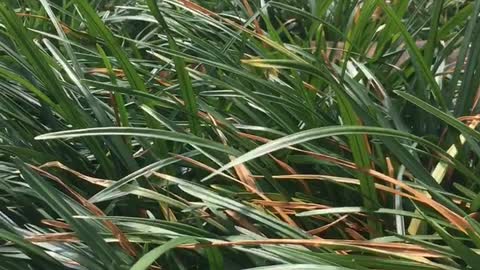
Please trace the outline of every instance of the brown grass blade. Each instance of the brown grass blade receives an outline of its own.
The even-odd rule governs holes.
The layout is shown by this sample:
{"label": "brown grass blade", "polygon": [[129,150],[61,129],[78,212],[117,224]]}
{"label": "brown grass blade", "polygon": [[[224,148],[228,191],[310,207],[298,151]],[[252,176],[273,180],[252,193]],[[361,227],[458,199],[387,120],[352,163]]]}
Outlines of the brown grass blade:
{"label": "brown grass blade", "polygon": [[[362,170],[362,172],[388,183],[399,186],[411,195],[401,193],[403,196],[408,197],[429,206],[435,210],[455,226],[456,228],[464,233],[467,233],[467,229],[471,229],[470,224],[464,219],[449,209],[430,198],[423,193],[411,187],[404,183],[375,170],[371,169],[366,170]],[[337,165],[354,170],[360,170],[354,163],[326,155],[300,149],[293,147],[288,147],[288,148],[308,155],[321,160],[324,161],[330,162]],[[271,140],[257,136],[243,133],[241,136],[245,137],[266,143]],[[380,189],[387,190],[391,190],[395,195],[397,191],[394,191],[387,187],[384,186]]]}
{"label": "brown grass blade", "polygon": [[308,231],[309,234],[315,235],[320,234],[332,227],[336,225],[341,222],[348,217],[348,215],[344,215],[334,221],[330,223],[315,229],[311,230]]}
{"label": "brown grass blade", "polygon": [[26,240],[37,243],[46,242],[66,242],[77,243],[81,241],[76,237],[74,233],[49,233],[37,235],[29,236],[25,237]]}
{"label": "brown grass blade", "polygon": [[[298,174],[292,167],[285,162],[282,161],[274,157],[273,155],[269,154],[270,157],[284,170],[288,173],[291,174]],[[299,181],[302,186],[305,193],[309,195],[312,195],[312,192],[307,182],[303,180],[300,179]]]}
{"label": "brown grass blade", "polygon": [[220,241],[207,244],[195,244],[178,246],[179,248],[190,249],[195,249],[211,247],[222,247],[245,246],[274,245],[297,245],[311,247],[325,247],[334,248],[342,250],[355,249],[359,249],[369,250],[373,252],[383,253],[388,255],[403,256],[411,256],[429,258],[440,258],[442,255],[417,245],[400,243],[380,243],[361,240],[344,240],[322,239],[317,238],[315,239],[274,239],[254,240],[250,240],[226,242],[222,242]]}
{"label": "brown grass blade", "polygon": [[[89,210],[94,214],[102,217],[106,215],[103,212],[103,211],[83,197],[78,193],[72,189],[67,185],[59,178],[52,174],[38,167],[32,165],[28,165],[33,169],[42,175],[52,180],[63,187],[67,192],[85,207]],[[134,247],[120,229],[114,224],[108,220],[104,220],[103,222],[107,228],[111,231],[112,235],[118,239],[120,245],[128,254],[132,256],[136,256],[136,251]]]}

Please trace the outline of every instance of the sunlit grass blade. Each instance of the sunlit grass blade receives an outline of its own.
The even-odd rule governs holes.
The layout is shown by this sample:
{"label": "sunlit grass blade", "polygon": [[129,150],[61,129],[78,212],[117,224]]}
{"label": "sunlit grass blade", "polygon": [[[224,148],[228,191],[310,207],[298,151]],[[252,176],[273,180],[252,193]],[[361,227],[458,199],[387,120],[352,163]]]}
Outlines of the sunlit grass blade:
{"label": "sunlit grass blade", "polygon": [[145,128],[134,128],[112,127],[104,127],[102,128],[94,128],[79,130],[75,130],[63,131],[45,134],[36,137],[37,140],[42,140],[83,137],[116,135],[114,136],[130,136],[147,137],[194,144],[219,151],[230,154],[237,155],[241,152],[237,150],[220,143],[198,137],[188,134],[183,134],[175,132]]}

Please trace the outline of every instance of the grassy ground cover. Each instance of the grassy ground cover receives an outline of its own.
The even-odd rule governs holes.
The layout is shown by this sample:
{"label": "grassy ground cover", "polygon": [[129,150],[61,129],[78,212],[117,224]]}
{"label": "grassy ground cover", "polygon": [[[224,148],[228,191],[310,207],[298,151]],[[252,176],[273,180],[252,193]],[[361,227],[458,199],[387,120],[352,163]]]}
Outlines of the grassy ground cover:
{"label": "grassy ground cover", "polygon": [[176,0],[9,0],[0,2],[0,269],[173,269],[256,269],[260,270],[319,269],[326,270],[365,269],[480,269],[480,175],[479,117],[480,51],[480,1],[451,0],[277,1],[218,0],[200,1]]}

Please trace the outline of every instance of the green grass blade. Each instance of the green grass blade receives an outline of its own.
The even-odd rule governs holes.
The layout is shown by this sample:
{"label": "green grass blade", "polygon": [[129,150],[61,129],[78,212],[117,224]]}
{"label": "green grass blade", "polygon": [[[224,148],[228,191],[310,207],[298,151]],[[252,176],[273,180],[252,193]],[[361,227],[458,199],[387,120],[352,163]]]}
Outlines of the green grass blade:
{"label": "green grass blade", "polygon": [[199,185],[194,184],[182,179],[167,175],[157,175],[164,179],[177,184],[185,192],[200,199],[213,206],[221,207],[232,210],[255,220],[273,229],[276,234],[287,237],[294,238],[310,238],[307,234],[302,231],[290,226],[282,221],[281,221],[270,215],[253,208],[220,195]]}
{"label": "green grass blade", "polygon": [[101,128],[95,128],[76,130],[63,131],[45,134],[36,137],[37,140],[42,140],[83,137],[100,136],[135,136],[169,140],[179,142],[194,144],[207,148],[235,155],[241,153],[237,150],[219,143],[192,135],[175,132],[145,128],[134,128],[112,127],[103,127]]}
{"label": "green grass blade", "polygon": [[64,266],[52,257],[46,253],[43,249],[27,241],[19,236],[7,231],[3,229],[0,229],[0,239],[14,243],[14,244],[34,260],[38,263],[42,264],[44,261],[48,266],[48,268],[53,269],[64,269]]}
{"label": "green grass blade", "polygon": [[450,247],[455,251],[457,255],[464,259],[464,260],[472,269],[476,269],[480,264],[480,255],[476,253],[470,248],[465,245],[460,241],[456,239],[437,223],[427,217],[425,217],[427,221],[435,230]]}
{"label": "green grass blade", "polygon": [[[379,203],[373,177],[364,174],[361,172],[357,174],[360,181],[360,189],[363,199],[365,207],[370,210],[372,215],[375,210],[379,208]],[[362,136],[348,136],[349,143],[353,156],[355,164],[362,170],[366,170],[370,169],[370,161],[366,141],[366,137]],[[341,91],[337,91],[337,101],[340,108],[340,113],[345,126],[354,126],[359,124],[359,121],[349,102]],[[382,235],[382,226],[375,216],[370,216],[368,221],[369,225],[369,232],[373,238]]]}
{"label": "green grass blade", "polygon": [[[412,95],[401,91],[397,91],[396,93],[403,98],[409,102],[416,105],[423,110],[433,115],[444,122],[453,127],[465,135],[470,136],[476,139],[476,140],[480,140],[480,133],[470,128],[464,124],[460,121],[448,114],[442,111],[427,103]],[[467,139],[468,142],[468,136]]]}
{"label": "green grass blade", "polygon": [[153,249],[146,254],[141,257],[129,270],[142,270],[149,269],[152,264],[162,255],[172,249],[180,245],[185,244],[191,244],[196,242],[194,238],[188,237],[177,237],[179,238],[174,238],[164,244]]}
{"label": "green grass blade", "polygon": [[[191,132],[196,135],[200,135],[200,124],[197,117],[198,110],[195,95],[189,73],[186,67],[186,64],[184,59],[180,57],[174,57],[173,61],[174,61],[176,72],[180,86],[183,99],[185,103],[185,107],[187,108],[188,118],[190,126]],[[179,49],[173,37],[165,20],[160,12],[155,0],[147,0],[148,6],[153,15],[157,20],[163,30],[167,36],[169,45],[171,50],[178,51]]]}
{"label": "green grass blade", "polygon": [[85,242],[105,265],[109,269],[116,269],[126,262],[124,261],[124,257],[118,255],[119,251],[108,245],[98,233],[98,228],[94,228],[90,223],[80,220],[78,220],[73,217],[77,214],[73,208],[64,200],[59,195],[57,190],[34,173],[32,169],[19,160],[15,160],[26,182],[30,185],[32,189],[40,195],[46,203],[68,223],[76,233],[80,239],[84,240]]}
{"label": "green grass blade", "polygon": [[[114,105],[116,107],[115,111],[118,111],[119,115],[119,125],[126,127],[130,126],[129,124],[128,113],[125,104],[123,96],[118,92],[116,91],[113,93],[115,102]],[[100,45],[97,44],[97,50],[99,53],[102,59],[104,64],[108,71],[111,82],[114,86],[117,86],[117,80],[114,73],[113,68],[109,59],[105,52]]]}
{"label": "green grass blade", "polygon": [[147,92],[144,82],[137,72],[125,53],[121,47],[118,41],[111,32],[100,19],[95,11],[92,7],[90,3],[85,0],[74,0],[73,2],[75,3],[85,18],[85,22],[94,34],[95,33],[100,37],[104,39],[106,45],[118,61],[124,72],[131,86],[135,89],[141,91]]}
{"label": "green grass blade", "polygon": [[432,94],[440,108],[444,111],[447,111],[447,106],[442,94],[441,90],[428,66],[423,57],[414,40],[406,28],[391,7],[387,6],[384,1],[379,1],[379,3],[382,7],[385,12],[399,30],[406,44],[408,50],[413,60],[417,67],[422,79],[426,82],[431,90]]}

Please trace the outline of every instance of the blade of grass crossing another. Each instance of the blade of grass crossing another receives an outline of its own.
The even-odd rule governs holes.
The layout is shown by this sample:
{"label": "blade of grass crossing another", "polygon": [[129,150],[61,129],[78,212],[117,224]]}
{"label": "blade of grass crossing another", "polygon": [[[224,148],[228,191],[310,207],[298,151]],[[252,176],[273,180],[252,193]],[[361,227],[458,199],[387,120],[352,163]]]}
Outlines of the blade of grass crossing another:
{"label": "blade of grass crossing another", "polygon": [[[370,215],[368,221],[369,232],[372,237],[376,237],[382,235],[382,225],[372,212],[379,208],[379,203],[373,177],[367,175],[359,171],[358,176],[360,183],[360,190],[363,198],[364,206],[370,211]],[[370,154],[367,147],[367,143],[368,143],[366,135],[347,135],[350,147],[351,148],[355,164],[362,169],[370,169],[370,160],[369,158]],[[344,94],[339,90],[337,90],[337,100],[340,110],[341,117],[344,122],[343,124],[349,126],[356,126],[360,124],[359,120]]]}
{"label": "blade of grass crossing another", "polygon": [[442,111],[427,103],[412,95],[402,91],[395,91],[398,95],[406,100],[411,103],[416,105],[420,108],[429,113],[433,115],[439,119],[453,127],[465,135],[468,135],[466,138],[468,139],[468,136],[470,136],[480,141],[480,133],[477,131],[470,128],[464,124],[460,121],[448,114]]}
{"label": "blade of grass crossing another", "polygon": [[118,255],[120,251],[119,249],[115,250],[113,247],[108,245],[98,233],[100,229],[96,228],[93,228],[91,223],[73,218],[77,214],[71,206],[59,196],[58,191],[42,179],[30,168],[21,161],[16,159],[16,163],[25,181],[30,185],[32,189],[36,191],[44,201],[68,223],[75,232],[79,238],[83,240],[102,262],[107,269],[117,269],[126,263],[128,263],[123,256]]}
{"label": "blade of grass crossing another", "polygon": [[[44,43],[49,50],[71,79],[85,97],[86,100],[93,112],[96,118],[102,126],[111,126],[114,124],[112,122],[101,105],[99,100],[90,92],[84,81],[81,80],[76,72],[70,68],[70,66],[67,61],[53,44],[46,39],[45,38]],[[125,167],[132,171],[136,170],[138,168],[138,164],[136,162],[132,157],[126,146],[125,142],[117,138],[112,138],[109,140],[110,148],[119,157]]]}
{"label": "blade of grass crossing another", "polygon": [[[454,72],[448,86],[448,93],[452,100],[456,100],[455,108],[454,112],[456,116],[461,116],[470,108],[467,108],[466,103],[468,101],[466,97],[471,96],[471,91],[476,91],[473,89],[463,89],[464,91],[460,91],[458,97],[454,99],[454,96],[458,87],[458,82],[462,74],[464,74],[464,79],[462,82],[462,87],[468,84],[469,80],[465,80],[469,74],[468,70],[464,71],[464,65],[467,54],[471,46],[473,51],[477,46],[470,45],[473,39],[474,41],[474,34],[475,28],[478,28],[477,15],[480,11],[480,1],[475,1],[474,3],[472,16],[471,17],[467,24],[465,31],[464,39],[458,54]],[[464,16],[470,15],[469,13],[465,13]]]}
{"label": "blade of grass crossing another", "polygon": [[263,212],[257,209],[218,194],[208,189],[196,184],[192,184],[191,182],[169,175],[154,173],[154,175],[160,178],[176,184],[185,192],[204,201],[208,205],[231,210],[250,218],[274,230],[275,233],[284,237],[299,239],[307,239],[311,237],[302,230],[289,225],[281,220],[265,212]]}
{"label": "blade of grass crossing another", "polygon": [[[44,89],[54,98],[51,100],[57,104],[56,108],[58,113],[65,117],[69,122],[73,123],[76,128],[83,128],[89,125],[91,120],[81,111],[79,111],[72,101],[68,98],[61,83],[48,63],[50,62],[46,55],[37,47],[29,33],[23,25],[23,23],[17,16],[13,9],[6,3],[0,3],[0,19],[9,33],[12,40],[16,45],[18,49],[30,64],[44,86]],[[90,139],[86,139],[86,143],[100,163],[103,171],[109,176],[114,176],[112,162],[107,158],[101,145],[98,140]]]}
{"label": "blade of grass crossing another", "polygon": [[119,136],[129,136],[148,137],[156,139],[161,139],[192,144],[215,150],[237,156],[242,153],[240,151],[233,148],[214,141],[209,140],[188,134],[147,128],[135,128],[113,127],[104,127],[100,128],[95,128],[76,130],[71,130],[49,133],[38,136],[34,139],[41,140],[52,139],[85,137],[98,136],[106,136],[110,135]]}
{"label": "blade of grass crossing another", "polygon": [[[130,61],[128,57],[121,47],[118,41],[111,32],[105,25],[90,4],[85,0],[73,0],[85,18],[85,22],[91,31],[101,36],[105,41],[106,45],[118,61],[124,72],[127,79],[132,87],[137,90],[147,93],[148,92],[144,82],[135,69],[134,65]],[[168,152],[167,147],[163,141],[157,140],[153,146],[154,152],[163,157],[167,155]],[[153,128],[159,128],[155,121],[154,121],[148,117],[146,119],[147,125]],[[143,101],[148,105],[154,105],[149,101]]]}
{"label": "blade of grass crossing another", "polygon": [[[471,41],[463,44],[465,47],[461,49],[468,49],[468,57],[465,65],[463,65],[464,61],[460,58],[457,63],[463,64],[459,67],[463,72],[463,77],[461,80],[461,86],[458,92],[457,102],[454,114],[456,116],[462,116],[469,113],[471,111],[477,109],[472,107],[478,104],[472,104],[475,99],[475,96],[478,95],[478,89],[479,83],[478,74],[480,70],[480,47],[476,46],[480,41],[480,29],[478,19],[474,17],[471,22],[473,26],[474,31],[471,36]],[[475,6],[477,14],[480,12],[480,1],[477,1]],[[455,73],[460,73],[460,70],[455,70]],[[471,43],[470,48],[467,47]],[[456,89],[454,88],[450,90]]]}
{"label": "blade of grass crossing another", "polygon": [[417,208],[417,211],[423,215],[425,219],[435,230],[449,246],[449,247],[453,249],[457,255],[461,257],[472,269],[480,269],[480,255],[475,252],[470,248],[464,245],[461,241],[457,239],[447,232],[444,228],[434,221],[427,216]]}
{"label": "blade of grass crossing another", "polygon": [[[68,99],[52,70],[46,63],[48,63],[46,56],[42,54],[33,42],[32,39],[27,31],[23,26],[23,22],[19,19],[17,17],[13,10],[5,3],[0,3],[0,18],[3,24],[12,37],[12,41],[16,42],[17,48],[25,57],[35,71],[36,74],[41,80],[45,84],[46,88],[58,103],[69,104]],[[66,112],[69,112],[68,108],[72,106],[68,106],[62,109]]]}
{"label": "blade of grass crossing another", "polygon": [[170,250],[175,248],[180,245],[185,244],[189,244],[196,243],[195,239],[191,237],[181,237],[172,239],[164,244],[153,249],[140,258],[129,270],[144,270],[149,269],[152,264],[162,255]]}
{"label": "blade of grass crossing another", "polygon": [[441,93],[441,90],[434,77],[429,67],[425,61],[413,38],[410,34],[405,26],[401,21],[396,14],[394,10],[390,7],[383,1],[378,1],[387,15],[396,26],[399,30],[406,44],[408,50],[411,55],[413,61],[418,68],[422,78],[428,84],[431,89],[432,94],[435,100],[439,106],[443,111],[447,111],[447,106],[445,101]]}
{"label": "blade of grass crossing another", "polygon": [[[186,64],[184,59],[175,55],[173,58],[177,75],[181,90],[182,96],[184,100],[185,104],[188,114],[188,119],[190,127],[192,133],[196,135],[200,135],[200,124],[197,117],[198,108],[189,73],[186,67]],[[179,50],[178,46],[175,41],[171,34],[168,26],[162,14],[160,12],[156,0],[147,0],[148,7],[162,28],[168,39],[168,42],[171,50],[175,51]]]}
{"label": "blade of grass crossing another", "polygon": [[100,19],[96,12],[92,7],[92,5],[85,0],[73,0],[85,18],[85,22],[91,31],[98,34],[102,38],[105,40],[105,43],[115,57],[119,62],[124,72],[127,79],[133,88],[140,91],[147,92],[147,90],[143,80],[141,78],[136,71],[134,66],[130,61],[128,57],[122,49],[117,40],[111,32]]}
{"label": "blade of grass crossing another", "polygon": [[[445,161],[439,161],[436,166],[432,172],[432,176],[440,185],[447,173],[449,166]],[[454,158],[455,158],[459,151],[458,147],[459,148],[465,144],[466,140],[465,135],[459,135],[459,144],[455,143],[451,145],[451,147],[447,150],[447,154]],[[412,219],[408,228],[408,232],[412,235],[416,235],[421,225],[421,221],[417,219]],[[480,121],[474,120],[468,127],[474,130]],[[429,193],[425,191],[425,194],[430,197],[432,196]]]}
{"label": "blade of grass crossing another", "polygon": [[[129,127],[128,113],[125,107],[125,103],[123,97],[119,92],[115,91],[114,90],[113,95],[115,102],[113,105],[116,106],[116,111],[118,111],[119,115],[120,125],[124,127]],[[117,84],[117,80],[114,74],[113,68],[109,59],[105,52],[99,44],[97,44],[97,50],[99,53],[107,70],[112,84],[116,86]]]}
{"label": "blade of grass crossing another", "polygon": [[438,40],[438,38],[439,26],[438,28],[441,13],[444,2],[444,0],[438,0],[434,2],[434,4],[433,15],[431,19],[431,23],[430,28],[428,39],[424,49],[425,62],[427,66],[430,66],[434,63],[432,63],[435,50],[435,46]]}
{"label": "blade of grass crossing another", "polygon": [[39,263],[43,261],[48,262],[49,268],[56,270],[64,269],[64,267],[56,260],[47,253],[41,248],[29,242],[18,235],[0,228],[0,239],[13,243],[21,249],[26,254],[33,260]]}

